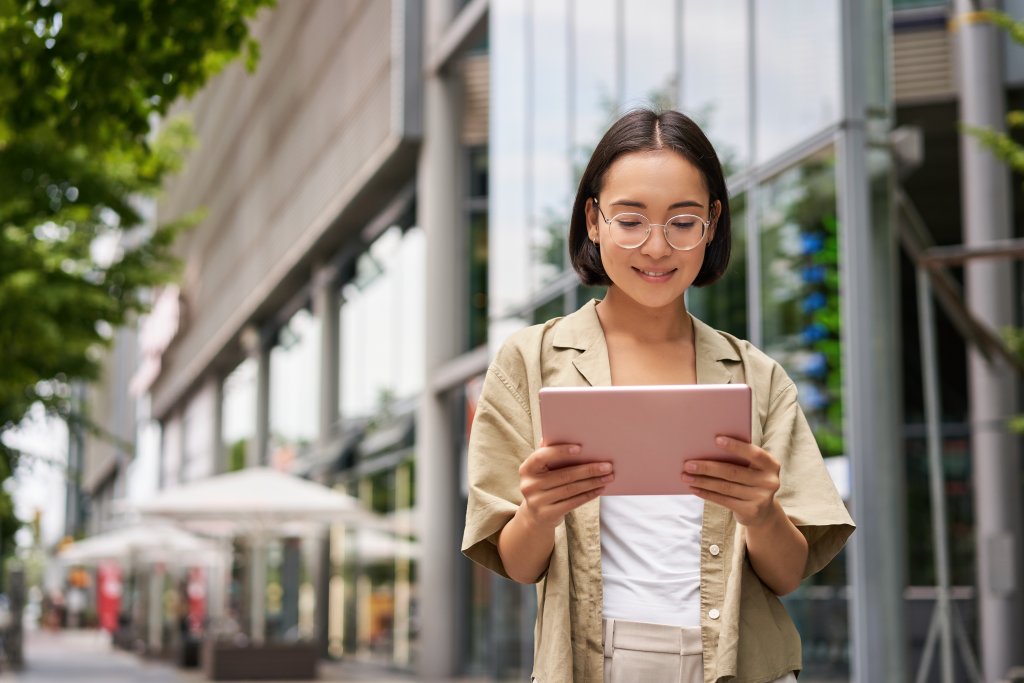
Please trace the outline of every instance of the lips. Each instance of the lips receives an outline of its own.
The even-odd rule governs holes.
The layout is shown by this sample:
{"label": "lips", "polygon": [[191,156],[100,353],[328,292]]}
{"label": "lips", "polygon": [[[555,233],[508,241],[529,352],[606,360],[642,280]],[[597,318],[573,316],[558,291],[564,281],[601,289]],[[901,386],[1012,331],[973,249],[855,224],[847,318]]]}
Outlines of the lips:
{"label": "lips", "polygon": [[642,275],[651,278],[663,279],[674,273],[676,269],[664,270],[648,270],[636,267],[633,269]]}

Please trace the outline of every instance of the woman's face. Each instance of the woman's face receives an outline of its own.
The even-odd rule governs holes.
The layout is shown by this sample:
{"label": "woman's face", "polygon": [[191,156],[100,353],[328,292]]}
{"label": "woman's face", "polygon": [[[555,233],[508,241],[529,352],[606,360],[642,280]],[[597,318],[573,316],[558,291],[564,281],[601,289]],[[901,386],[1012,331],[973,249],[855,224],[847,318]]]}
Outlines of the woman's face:
{"label": "woman's face", "polygon": [[[642,307],[659,308],[676,304],[699,273],[707,246],[713,239],[720,202],[709,207],[709,194],[700,171],[680,154],[669,149],[624,154],[616,159],[607,170],[598,200],[600,212],[591,200],[587,212],[588,236],[599,243],[602,264],[613,285]],[[690,251],[678,251],[668,244],[662,227],[653,226],[646,240],[640,247],[629,249],[618,246],[611,238],[611,229],[604,219],[626,212],[643,214],[652,224],[665,224],[670,218],[683,214],[691,214],[712,222],[701,242]]]}

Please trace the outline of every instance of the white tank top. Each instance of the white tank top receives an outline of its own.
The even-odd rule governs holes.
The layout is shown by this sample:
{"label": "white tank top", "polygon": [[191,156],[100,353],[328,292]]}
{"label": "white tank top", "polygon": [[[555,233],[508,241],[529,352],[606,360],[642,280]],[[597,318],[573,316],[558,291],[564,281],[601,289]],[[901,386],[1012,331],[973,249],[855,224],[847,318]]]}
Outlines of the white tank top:
{"label": "white tank top", "polygon": [[600,499],[601,553],[605,618],[609,618],[682,627],[700,627],[700,555],[703,500],[693,495],[605,496]]}

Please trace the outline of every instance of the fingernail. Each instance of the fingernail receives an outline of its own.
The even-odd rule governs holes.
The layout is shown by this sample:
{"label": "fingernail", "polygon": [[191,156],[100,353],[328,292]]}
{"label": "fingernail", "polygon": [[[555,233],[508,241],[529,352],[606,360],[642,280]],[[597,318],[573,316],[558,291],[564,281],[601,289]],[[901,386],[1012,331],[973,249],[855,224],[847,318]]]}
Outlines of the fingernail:
{"label": "fingernail", "polygon": [[569,453],[574,455],[579,453],[580,451],[580,446],[578,445],[571,445],[569,448]]}
{"label": "fingernail", "polygon": [[603,476],[601,479],[602,482],[609,482],[614,480],[614,474],[610,474]]}
{"label": "fingernail", "polygon": [[726,437],[720,436],[716,438],[716,445],[720,447],[727,447],[729,443],[729,439]]}
{"label": "fingernail", "polygon": [[696,472],[698,468],[697,464],[692,462],[689,462],[685,463],[685,470],[689,472]]}
{"label": "fingernail", "polygon": [[608,473],[612,471],[612,467],[611,463],[600,463],[598,466],[598,471],[601,473]]}
{"label": "fingernail", "polygon": [[687,474],[683,474],[682,476],[682,480],[688,483],[691,483],[695,481],[695,477],[691,476]]}

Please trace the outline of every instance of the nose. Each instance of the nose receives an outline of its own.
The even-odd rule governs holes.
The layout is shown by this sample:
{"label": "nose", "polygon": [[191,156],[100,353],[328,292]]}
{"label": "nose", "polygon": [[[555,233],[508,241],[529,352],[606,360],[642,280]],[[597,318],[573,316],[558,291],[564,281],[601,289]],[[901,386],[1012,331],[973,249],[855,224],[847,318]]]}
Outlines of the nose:
{"label": "nose", "polygon": [[665,232],[665,227],[661,225],[651,225],[651,229],[647,238],[641,246],[640,251],[644,254],[653,258],[662,258],[672,253],[673,249],[668,243]]}

